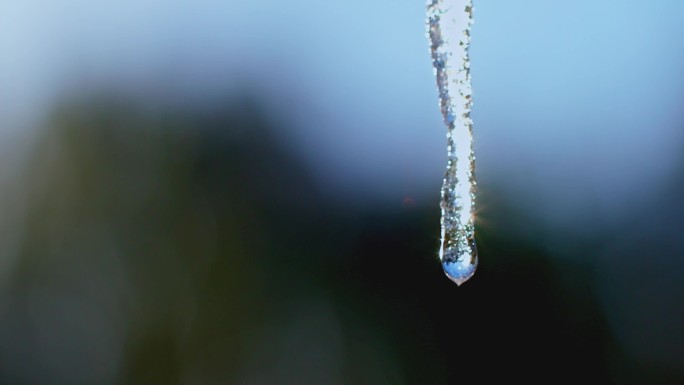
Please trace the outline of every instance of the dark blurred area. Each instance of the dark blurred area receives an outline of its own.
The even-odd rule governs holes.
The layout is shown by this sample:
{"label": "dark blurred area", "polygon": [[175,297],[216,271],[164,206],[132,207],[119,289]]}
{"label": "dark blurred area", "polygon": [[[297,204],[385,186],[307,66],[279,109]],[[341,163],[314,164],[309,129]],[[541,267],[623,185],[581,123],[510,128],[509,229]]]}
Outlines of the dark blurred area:
{"label": "dark blurred area", "polygon": [[313,2],[309,0],[247,2],[79,1],[12,0],[0,3],[0,384],[17,385],[164,385],[368,384],[415,385],[514,383],[684,384],[684,170],[682,166],[684,65],[684,5],[667,0],[552,3],[536,0],[502,3],[476,1],[472,51],[476,153],[478,158],[477,234],[480,262],[476,276],[459,288],[443,275],[437,255],[439,236],[439,190],[446,159],[444,135],[424,29],[424,2]]}
{"label": "dark blurred area", "polygon": [[[533,230],[537,225],[501,199],[483,213],[488,224],[478,234],[482,262],[474,280],[459,288],[444,277],[435,255],[439,222],[437,205],[421,207],[406,201],[392,209],[354,209],[326,199],[313,185],[305,167],[271,140],[275,126],[264,118],[268,114],[254,97],[239,98],[201,110],[186,110],[179,106],[147,107],[123,97],[97,95],[59,107],[52,118],[54,127],[36,141],[15,188],[22,191],[11,204],[22,205],[19,236],[14,239],[15,263],[4,285],[0,314],[0,382],[7,384],[426,384],[491,383],[503,378],[530,383],[567,383],[676,384],[682,382],[681,307],[673,292],[661,297],[681,275],[674,265],[657,267],[658,253],[682,250],[676,234],[654,230],[650,218],[637,218],[617,243],[599,238],[564,253],[605,253],[604,263],[630,272],[603,296],[620,289],[646,299],[636,311],[620,301],[612,328],[599,302],[595,266],[549,256],[549,251],[506,230],[522,225]],[[650,361],[632,355],[614,339],[624,323],[635,323],[643,334],[638,340],[646,356],[668,359]],[[680,208],[654,208],[664,229],[682,229]],[[650,330],[653,316],[671,320],[669,330]],[[499,193],[484,185],[483,200]],[[677,182],[671,192],[675,197],[683,185]]]}

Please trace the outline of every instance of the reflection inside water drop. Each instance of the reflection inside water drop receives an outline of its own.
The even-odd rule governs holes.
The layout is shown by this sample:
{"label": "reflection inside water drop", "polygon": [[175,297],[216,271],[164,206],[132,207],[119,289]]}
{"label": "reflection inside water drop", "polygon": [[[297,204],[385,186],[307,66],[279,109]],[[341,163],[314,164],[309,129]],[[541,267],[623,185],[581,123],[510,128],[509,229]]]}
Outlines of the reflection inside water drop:
{"label": "reflection inside water drop", "polygon": [[453,246],[445,251],[440,250],[440,258],[442,261],[442,266],[447,277],[460,286],[461,284],[465,282],[473,276],[477,267],[478,258],[474,240],[471,240],[465,249],[461,249],[457,246]]}

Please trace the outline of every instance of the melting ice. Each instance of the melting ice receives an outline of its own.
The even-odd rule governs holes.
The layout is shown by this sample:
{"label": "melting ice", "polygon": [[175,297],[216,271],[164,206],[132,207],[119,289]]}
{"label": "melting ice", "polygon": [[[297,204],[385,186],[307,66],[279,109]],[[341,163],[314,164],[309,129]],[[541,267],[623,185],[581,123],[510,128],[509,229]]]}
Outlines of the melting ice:
{"label": "melting ice", "polygon": [[468,49],[470,44],[470,29],[473,22],[472,15],[472,0],[428,0],[428,10],[427,25],[433,65],[438,87],[441,110],[447,130],[447,167],[441,191],[441,242],[439,252],[439,257],[446,275],[459,286],[473,276],[477,266],[478,259],[474,235],[474,221],[475,179],[471,111],[472,95]]}

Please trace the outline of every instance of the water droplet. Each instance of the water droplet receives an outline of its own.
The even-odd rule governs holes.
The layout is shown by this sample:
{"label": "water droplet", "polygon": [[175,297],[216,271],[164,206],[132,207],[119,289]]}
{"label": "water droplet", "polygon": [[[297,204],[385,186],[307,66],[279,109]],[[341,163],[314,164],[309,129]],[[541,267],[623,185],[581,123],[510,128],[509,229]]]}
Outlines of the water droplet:
{"label": "water droplet", "polygon": [[440,251],[443,269],[447,277],[459,285],[459,286],[473,276],[477,267],[478,257],[474,239],[468,238],[465,243],[461,242],[456,242],[449,246],[443,247]]}
{"label": "water droplet", "polygon": [[474,214],[475,184],[472,124],[470,116],[472,104],[472,95],[469,58],[470,28],[473,23],[472,12],[472,0],[428,0],[428,10],[427,27],[431,53],[438,90],[441,110],[447,130],[447,156],[448,162],[441,192],[441,241],[439,255],[445,274],[459,286],[473,276],[478,263],[478,256],[474,236]]}

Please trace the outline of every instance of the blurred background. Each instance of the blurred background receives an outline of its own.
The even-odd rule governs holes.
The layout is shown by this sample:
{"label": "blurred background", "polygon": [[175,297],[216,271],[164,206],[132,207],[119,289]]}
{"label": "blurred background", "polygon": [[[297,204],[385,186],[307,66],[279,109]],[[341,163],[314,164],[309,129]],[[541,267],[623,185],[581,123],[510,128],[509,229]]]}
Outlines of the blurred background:
{"label": "blurred background", "polygon": [[684,3],[671,0],[475,2],[472,56],[478,185],[478,241],[481,265],[473,279],[459,288],[445,277],[438,262],[439,190],[446,161],[445,137],[425,33],[425,1],[280,1],[0,0],[0,384],[425,384],[490,383],[500,378],[535,383],[684,384],[684,172],[681,159],[684,147]]}

